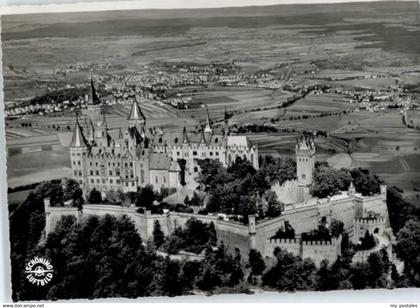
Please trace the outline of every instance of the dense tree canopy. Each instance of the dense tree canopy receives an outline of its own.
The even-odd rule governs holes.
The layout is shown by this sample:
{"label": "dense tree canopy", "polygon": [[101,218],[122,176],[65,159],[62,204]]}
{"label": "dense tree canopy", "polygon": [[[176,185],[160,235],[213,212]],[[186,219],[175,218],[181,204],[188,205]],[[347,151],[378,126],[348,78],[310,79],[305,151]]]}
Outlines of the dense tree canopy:
{"label": "dense tree canopy", "polygon": [[162,248],[166,251],[171,254],[175,254],[182,250],[194,253],[199,254],[205,249],[212,246],[216,246],[217,242],[215,227],[212,222],[208,224],[194,218],[190,218],[185,224],[184,228],[179,227],[175,229],[173,233],[167,237],[165,243],[163,243]]}
{"label": "dense tree canopy", "polygon": [[[209,212],[220,212],[228,214],[234,214],[243,216],[243,221],[247,223],[247,216],[258,213],[258,217],[262,218],[263,216],[275,217],[281,214],[282,205],[276,200],[275,196],[269,190],[273,182],[278,181],[280,184],[289,179],[294,179],[296,172],[296,167],[294,161],[290,159],[285,159],[273,158],[269,156],[260,158],[260,170],[255,170],[249,161],[238,158],[229,168],[224,168],[220,162],[208,159],[199,161],[201,172],[198,180],[209,195],[209,199],[206,205]],[[258,207],[257,203],[265,203],[265,207]]]}

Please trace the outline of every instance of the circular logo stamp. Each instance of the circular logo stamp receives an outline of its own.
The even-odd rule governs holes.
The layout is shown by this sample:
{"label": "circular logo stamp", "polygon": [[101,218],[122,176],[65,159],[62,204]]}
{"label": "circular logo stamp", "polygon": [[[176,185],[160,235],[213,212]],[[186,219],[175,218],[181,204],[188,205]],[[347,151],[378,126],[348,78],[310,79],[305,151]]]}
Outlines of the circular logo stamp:
{"label": "circular logo stamp", "polygon": [[52,279],[54,270],[52,265],[49,259],[42,257],[35,257],[29,261],[25,267],[25,271],[26,277],[30,283],[39,286],[43,286],[49,283]]}

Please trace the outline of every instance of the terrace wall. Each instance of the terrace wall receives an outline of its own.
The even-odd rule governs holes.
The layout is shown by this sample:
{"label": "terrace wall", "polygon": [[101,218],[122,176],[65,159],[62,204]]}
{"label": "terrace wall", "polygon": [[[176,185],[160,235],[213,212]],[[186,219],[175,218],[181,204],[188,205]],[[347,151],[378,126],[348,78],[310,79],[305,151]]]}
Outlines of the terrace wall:
{"label": "terrace wall", "polygon": [[153,235],[154,224],[156,220],[160,223],[163,234],[169,234],[174,231],[176,227],[184,227],[187,220],[193,217],[205,223],[214,222],[217,237],[219,241],[223,241],[227,248],[232,251],[237,247],[243,256],[248,254],[249,250],[249,235],[248,226],[238,223],[220,220],[215,216],[186,213],[169,212],[161,215],[157,214],[152,214],[148,211],[145,213],[137,213],[137,208],[133,208],[100,204],[92,204],[84,205],[82,212],[73,207],[50,207],[48,201],[44,201],[45,205],[46,219],[46,223],[45,234],[47,235],[54,230],[55,226],[62,216],[69,215],[75,216],[79,218],[91,215],[103,216],[107,214],[117,216],[126,215],[132,219],[140,236],[145,240],[152,239]]}

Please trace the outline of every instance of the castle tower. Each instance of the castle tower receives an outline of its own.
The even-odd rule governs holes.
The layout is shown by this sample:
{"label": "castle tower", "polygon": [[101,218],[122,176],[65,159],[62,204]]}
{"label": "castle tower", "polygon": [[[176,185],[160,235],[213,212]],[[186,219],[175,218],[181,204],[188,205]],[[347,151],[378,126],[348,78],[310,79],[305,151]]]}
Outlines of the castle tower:
{"label": "castle tower", "polygon": [[296,148],[297,177],[299,189],[299,201],[301,202],[305,201],[310,198],[310,188],[312,184],[313,180],[313,173],[315,162],[315,156],[316,150],[314,141],[312,137],[304,136],[300,136],[297,141]]}
{"label": "castle tower", "polygon": [[206,122],[204,129],[204,133],[208,133],[212,134],[213,130],[212,129],[211,122],[208,109],[207,104],[206,107],[206,111],[207,115]]}
{"label": "castle tower", "polygon": [[229,113],[228,115],[227,111],[225,106],[224,115],[224,134],[225,136],[229,135],[229,124],[228,126],[229,118]]}
{"label": "castle tower", "polygon": [[102,116],[102,120],[101,121],[97,123],[94,133],[94,138],[97,145],[97,146],[102,147],[108,147],[109,145],[109,141],[107,125],[105,113],[105,111],[104,111]]}
{"label": "castle tower", "polygon": [[92,77],[91,79],[90,92],[89,99],[87,107],[87,113],[89,118],[91,122],[95,124],[101,121],[101,103],[98,97],[94,86],[93,79]]}
{"label": "castle tower", "polygon": [[131,109],[130,114],[128,118],[129,126],[132,127],[140,126],[141,127],[145,126],[146,122],[146,119],[144,115],[141,110],[139,105],[137,99],[135,99],[131,107]]}
{"label": "castle tower", "polygon": [[78,120],[78,117],[76,117],[76,123],[71,142],[69,147],[70,149],[70,153],[71,165],[73,174],[73,178],[79,183],[85,193],[86,193],[87,180],[86,159],[89,146],[83,134],[83,132]]}

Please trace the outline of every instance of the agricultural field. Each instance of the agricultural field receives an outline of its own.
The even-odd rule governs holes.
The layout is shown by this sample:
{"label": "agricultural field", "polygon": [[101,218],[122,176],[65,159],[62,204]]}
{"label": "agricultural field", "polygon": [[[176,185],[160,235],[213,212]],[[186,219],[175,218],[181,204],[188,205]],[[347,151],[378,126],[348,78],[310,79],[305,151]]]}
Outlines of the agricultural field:
{"label": "agricultural field", "polygon": [[286,108],[287,114],[293,113],[310,115],[315,114],[345,111],[354,109],[357,107],[356,104],[351,104],[347,102],[343,95],[337,94],[331,94],[328,93],[324,94],[310,94],[294,103],[292,106]]}
{"label": "agricultural field", "polygon": [[[242,116],[246,117],[249,114],[257,113],[267,111],[263,109],[271,109],[280,106],[293,94],[286,92],[276,91],[258,88],[240,89],[235,88],[231,90],[206,91],[194,93],[193,98],[193,102],[198,102],[208,106],[209,114],[212,119],[223,119],[225,109],[230,113],[234,112],[241,114],[232,118],[232,123],[239,123],[243,122]],[[180,112],[187,117],[191,117],[198,120],[204,120],[206,117],[206,108],[195,108],[183,110]],[[250,111],[258,109],[258,111]]]}

